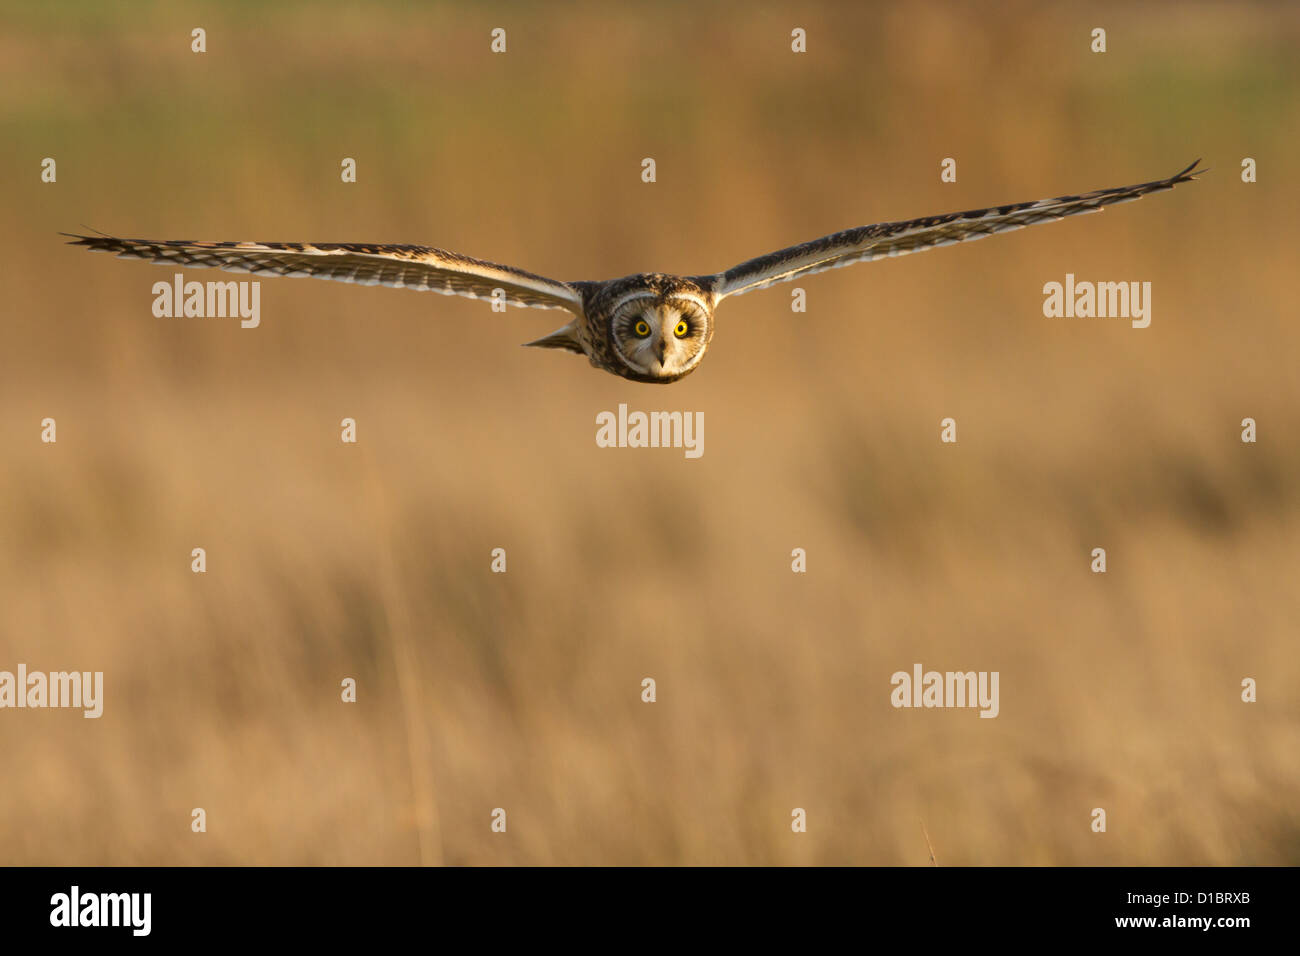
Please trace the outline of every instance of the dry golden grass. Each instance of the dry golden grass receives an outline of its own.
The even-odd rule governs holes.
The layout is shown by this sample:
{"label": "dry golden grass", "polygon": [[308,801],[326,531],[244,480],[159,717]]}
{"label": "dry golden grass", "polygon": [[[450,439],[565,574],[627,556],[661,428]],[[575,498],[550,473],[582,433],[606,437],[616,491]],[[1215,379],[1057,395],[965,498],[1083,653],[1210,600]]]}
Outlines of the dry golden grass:
{"label": "dry golden grass", "polygon": [[[1300,863],[1300,714],[1295,629],[1300,616],[1300,412],[1292,225],[1300,190],[1283,172],[1297,150],[1296,13],[1264,5],[1113,6],[1084,15],[1023,5],[994,15],[930,5],[799,12],[812,52],[788,54],[789,14],[670,6],[655,16],[589,6],[551,17],[499,8],[165,4],[0,13],[6,315],[0,362],[0,668],[104,670],[106,713],[0,711],[0,862],[24,864],[931,863],[959,865]],[[229,320],[154,320],[149,287],[169,272],[63,247],[54,233],[80,224],[141,236],[427,242],[566,278],[715,270],[762,251],[850,225],[1156,178],[1202,154],[1214,171],[1198,183],[1090,218],[807,280],[809,314],[791,316],[787,286],[725,303],[710,356],[698,373],[667,390],[621,382],[571,357],[516,347],[557,324],[555,312],[493,314],[466,300],[289,280],[262,283],[262,328],[246,332]],[[1001,717],[890,708],[889,675],[918,661],[935,668],[1001,671]],[[1153,282],[1153,325],[1042,318],[1040,288],[1065,274]],[[595,413],[618,406],[705,412],[705,455],[595,448]],[[1108,26],[1112,53],[1085,52],[1094,20]],[[486,55],[488,29],[509,28],[507,56]],[[959,157],[959,184],[938,183],[939,158]],[[342,155],[360,160],[356,186],[336,182]],[[208,26],[209,54],[188,53],[191,26]],[[509,574],[488,574],[490,549],[508,548]],[[1260,160],[1260,184],[1238,182],[1244,155]],[[939,445],[942,417],[959,420],[959,445]],[[337,441],[343,416],[359,421],[358,447]],[[36,180],[45,155],[60,161],[56,187]],[[659,183],[639,183],[641,157],[658,159]],[[790,574],[792,547],[809,550],[809,574]],[[58,419],[57,445],[37,441],[42,417]],[[1088,573],[1094,546],[1108,548],[1109,573]],[[1259,703],[1239,702],[1242,677],[1259,679]],[[358,704],[338,702],[342,677],[358,679]],[[508,834],[488,831],[492,807],[508,809]],[[1259,420],[1259,444],[1237,439],[1246,415]],[[809,811],[809,833],[789,832],[794,806]],[[1095,806],[1110,814],[1104,837],[1087,828]],[[188,570],[195,546],[208,549],[208,574]],[[639,702],[644,676],[658,680],[658,703]],[[202,806],[209,832],[189,832],[190,808]]]}

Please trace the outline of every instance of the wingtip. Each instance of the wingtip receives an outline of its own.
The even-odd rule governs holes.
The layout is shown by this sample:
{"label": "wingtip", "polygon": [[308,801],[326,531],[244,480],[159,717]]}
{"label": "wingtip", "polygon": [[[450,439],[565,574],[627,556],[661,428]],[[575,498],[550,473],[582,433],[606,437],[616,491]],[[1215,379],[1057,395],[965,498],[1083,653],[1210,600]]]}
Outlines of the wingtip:
{"label": "wingtip", "polygon": [[70,238],[69,244],[91,245],[102,240],[110,240],[114,238],[108,234],[82,223],[81,227],[86,233],[74,233],[61,231],[56,234]]}
{"label": "wingtip", "polygon": [[1209,171],[1209,168],[1197,168],[1203,160],[1199,157],[1181,171],[1171,177],[1171,183],[1177,183],[1193,181],[1197,177]]}

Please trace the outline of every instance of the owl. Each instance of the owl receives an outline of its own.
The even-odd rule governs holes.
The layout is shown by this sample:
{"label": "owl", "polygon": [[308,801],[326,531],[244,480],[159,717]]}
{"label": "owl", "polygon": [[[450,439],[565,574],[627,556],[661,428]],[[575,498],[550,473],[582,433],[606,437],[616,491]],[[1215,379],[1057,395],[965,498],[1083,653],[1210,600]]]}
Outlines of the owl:
{"label": "owl", "polygon": [[270,276],[313,277],[490,299],[519,306],[570,311],[573,317],[558,329],[525,345],[565,350],[586,356],[594,367],[637,382],[665,384],[678,381],[699,367],[713,338],[715,309],[723,299],[833,268],[917,252],[1103,209],[1187,182],[1199,175],[1198,160],[1174,176],[1151,182],[1053,198],[853,228],[751,259],[718,274],[686,276],[647,272],[611,280],[561,282],[518,269],[425,246],[390,244],[247,242],[130,239],[70,234],[73,244],[164,265],[205,267]]}

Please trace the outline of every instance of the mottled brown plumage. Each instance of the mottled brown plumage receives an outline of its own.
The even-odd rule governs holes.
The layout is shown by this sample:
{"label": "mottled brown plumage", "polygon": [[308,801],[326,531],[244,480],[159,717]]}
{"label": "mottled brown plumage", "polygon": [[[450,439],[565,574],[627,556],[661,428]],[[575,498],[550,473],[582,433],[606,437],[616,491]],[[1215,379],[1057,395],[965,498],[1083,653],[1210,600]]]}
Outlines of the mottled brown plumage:
{"label": "mottled brown plumage", "polygon": [[712,338],[714,308],[724,298],[855,262],[902,255],[1085,213],[1175,187],[1199,175],[1198,161],[1167,179],[1073,195],[850,229],[759,257],[714,275],[682,277],[650,272],[602,282],[560,282],[515,268],[423,246],[385,244],[240,242],[122,239],[109,236],[73,236],[74,244],[165,265],[211,267],[271,276],[305,276],[502,300],[511,305],[569,310],[575,316],[568,324],[527,345],[585,353],[593,366],[634,381],[661,384],[677,381],[699,366]]}

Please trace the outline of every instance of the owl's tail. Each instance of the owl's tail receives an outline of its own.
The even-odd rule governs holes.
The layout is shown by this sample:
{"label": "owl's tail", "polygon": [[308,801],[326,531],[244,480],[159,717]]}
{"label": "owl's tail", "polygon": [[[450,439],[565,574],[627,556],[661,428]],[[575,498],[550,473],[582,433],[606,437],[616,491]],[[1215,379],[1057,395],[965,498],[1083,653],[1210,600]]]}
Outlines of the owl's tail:
{"label": "owl's tail", "polygon": [[562,349],[581,354],[585,354],[577,334],[576,320],[567,324],[543,337],[527,343],[523,343],[524,347],[532,347]]}

